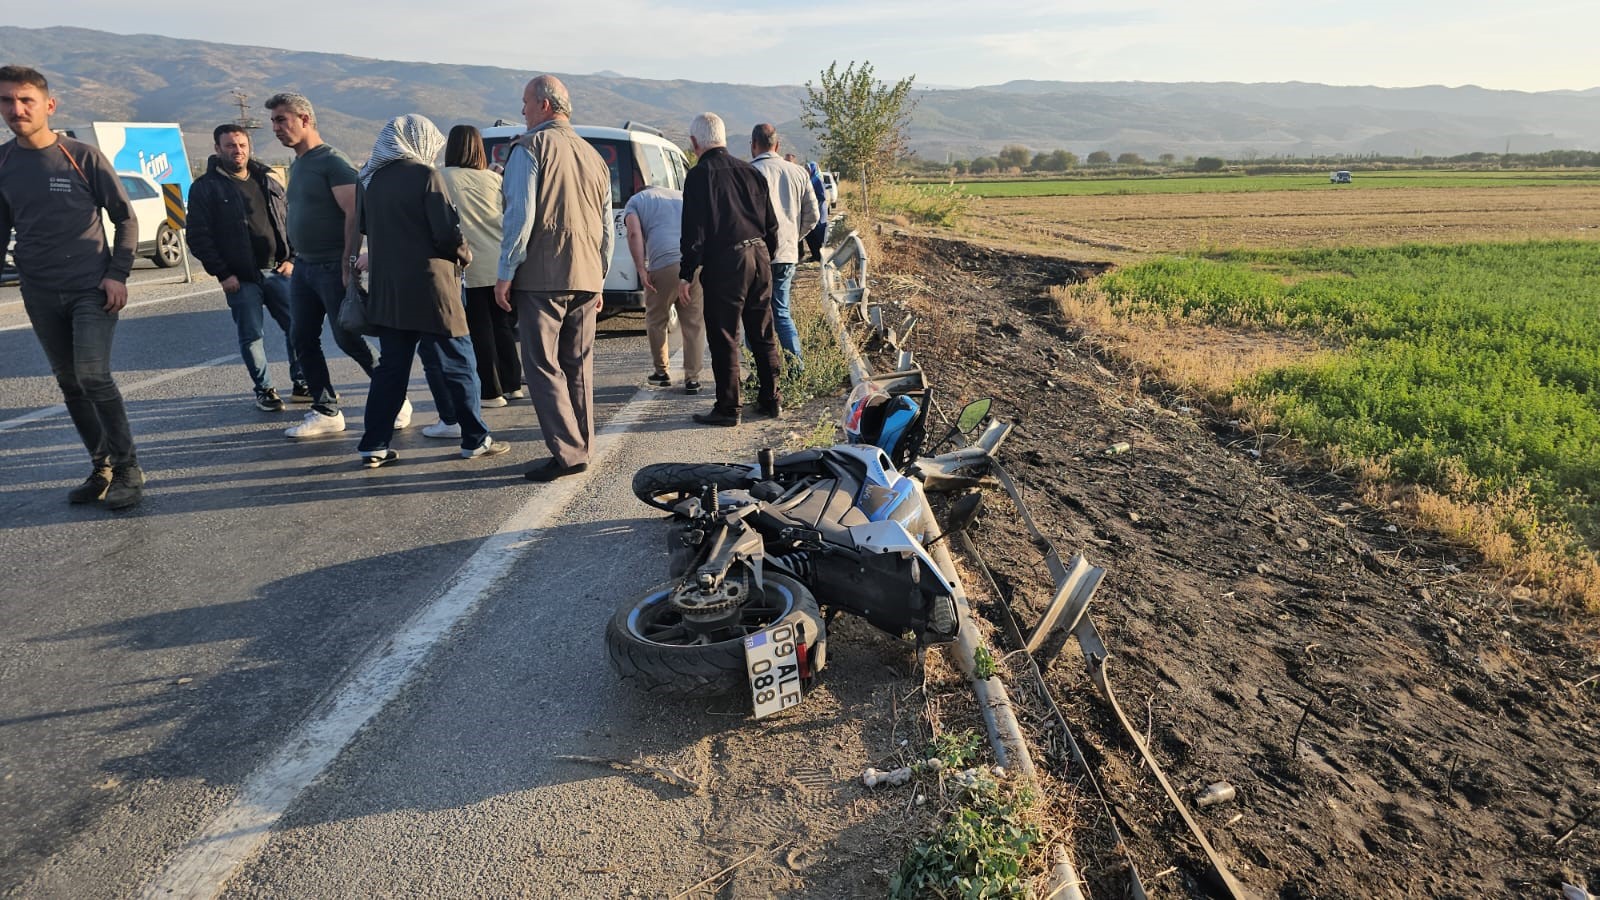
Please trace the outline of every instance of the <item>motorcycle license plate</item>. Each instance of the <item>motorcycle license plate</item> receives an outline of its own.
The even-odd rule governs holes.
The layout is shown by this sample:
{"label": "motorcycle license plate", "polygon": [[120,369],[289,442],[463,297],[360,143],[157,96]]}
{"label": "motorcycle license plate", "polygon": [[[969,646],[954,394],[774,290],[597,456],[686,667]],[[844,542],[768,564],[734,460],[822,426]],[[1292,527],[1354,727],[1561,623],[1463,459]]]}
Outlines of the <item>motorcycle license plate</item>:
{"label": "motorcycle license plate", "polygon": [[793,625],[779,624],[746,637],[744,643],[748,677],[750,682],[755,718],[760,719],[779,711],[797,705],[802,698],[800,662],[797,647],[797,634]]}

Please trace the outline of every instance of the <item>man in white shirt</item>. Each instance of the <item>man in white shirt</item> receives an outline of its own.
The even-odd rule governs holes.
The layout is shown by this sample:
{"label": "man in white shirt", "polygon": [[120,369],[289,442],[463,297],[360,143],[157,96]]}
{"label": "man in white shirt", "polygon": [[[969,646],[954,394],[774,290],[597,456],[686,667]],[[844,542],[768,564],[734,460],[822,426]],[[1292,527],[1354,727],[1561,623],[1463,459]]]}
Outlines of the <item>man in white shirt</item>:
{"label": "man in white shirt", "polygon": [[819,211],[808,173],[796,164],[784,160],[780,154],[780,140],[773,124],[761,123],[753,129],[751,141],[752,163],[766,179],[772,207],[778,221],[778,249],[772,259],[772,307],[775,329],[781,345],[795,367],[803,367],[803,354],[800,339],[789,308],[790,287],[799,257],[800,239],[814,228],[819,218]]}

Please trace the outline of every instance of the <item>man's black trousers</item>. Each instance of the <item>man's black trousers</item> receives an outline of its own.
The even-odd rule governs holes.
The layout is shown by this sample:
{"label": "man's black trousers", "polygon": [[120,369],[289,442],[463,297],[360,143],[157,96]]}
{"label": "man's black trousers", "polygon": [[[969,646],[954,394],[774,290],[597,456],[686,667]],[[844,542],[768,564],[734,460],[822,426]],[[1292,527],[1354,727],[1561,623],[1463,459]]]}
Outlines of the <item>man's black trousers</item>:
{"label": "man's black trousers", "polygon": [[772,280],[769,253],[764,243],[758,242],[710,254],[701,270],[706,330],[715,382],[715,411],[735,415],[740,412],[740,365],[739,331],[741,322],[755,362],[759,383],[759,400],[764,404],[777,403],[781,360],[771,309]]}

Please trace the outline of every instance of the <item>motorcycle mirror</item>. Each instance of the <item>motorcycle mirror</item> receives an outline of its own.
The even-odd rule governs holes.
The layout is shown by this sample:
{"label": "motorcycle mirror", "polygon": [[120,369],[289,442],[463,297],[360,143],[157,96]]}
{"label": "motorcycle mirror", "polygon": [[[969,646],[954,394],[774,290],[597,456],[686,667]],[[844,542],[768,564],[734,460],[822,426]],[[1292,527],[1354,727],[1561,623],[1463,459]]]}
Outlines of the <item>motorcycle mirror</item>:
{"label": "motorcycle mirror", "polygon": [[980,514],[983,504],[983,493],[976,491],[972,491],[957,498],[951,505],[944,530],[925,545],[928,549],[953,534],[966,531]]}
{"label": "motorcycle mirror", "polygon": [[947,519],[946,532],[952,532],[966,531],[980,514],[983,506],[983,493],[976,491],[962,495],[953,502]]}
{"label": "motorcycle mirror", "polygon": [[958,416],[955,427],[957,431],[964,434],[969,433],[978,427],[988,415],[992,404],[992,398],[981,398],[966,405]]}

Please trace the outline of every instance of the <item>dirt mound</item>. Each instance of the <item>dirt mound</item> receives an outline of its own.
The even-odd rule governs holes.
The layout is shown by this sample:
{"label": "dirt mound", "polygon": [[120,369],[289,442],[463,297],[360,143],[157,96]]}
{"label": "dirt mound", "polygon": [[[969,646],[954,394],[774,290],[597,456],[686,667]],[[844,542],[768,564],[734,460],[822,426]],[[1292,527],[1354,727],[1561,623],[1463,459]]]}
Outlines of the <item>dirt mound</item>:
{"label": "dirt mound", "polygon": [[[924,238],[885,238],[875,297],[900,300],[921,317],[916,353],[947,402],[992,395],[1020,426],[1001,452],[1033,514],[1064,555],[1080,549],[1109,572],[1091,611],[1113,654],[1111,673],[1123,705],[1144,727],[1162,767],[1182,792],[1224,779],[1237,786],[1239,799],[1197,811],[1211,839],[1247,888],[1266,897],[1558,896],[1561,880],[1600,886],[1600,650],[1591,630],[1545,619],[1498,591],[1470,553],[1386,521],[1382,511],[1363,507],[1338,477],[1277,467],[1261,458],[1255,441],[1189,408],[1184,398],[1133,381],[1093,355],[1055,311],[1047,290],[1096,267]],[[1086,677],[1083,661],[1070,641],[1045,672],[1108,792],[1146,885],[1162,895],[1203,895],[1201,858]],[[1032,622],[1051,594],[1041,558],[1002,496],[973,535],[1020,615]],[[1098,803],[1075,799],[1063,811],[1077,822],[1076,853],[1098,896],[1123,895],[1118,851],[1108,845]],[[1043,729],[1032,736],[1063,783],[1079,779]]]}

